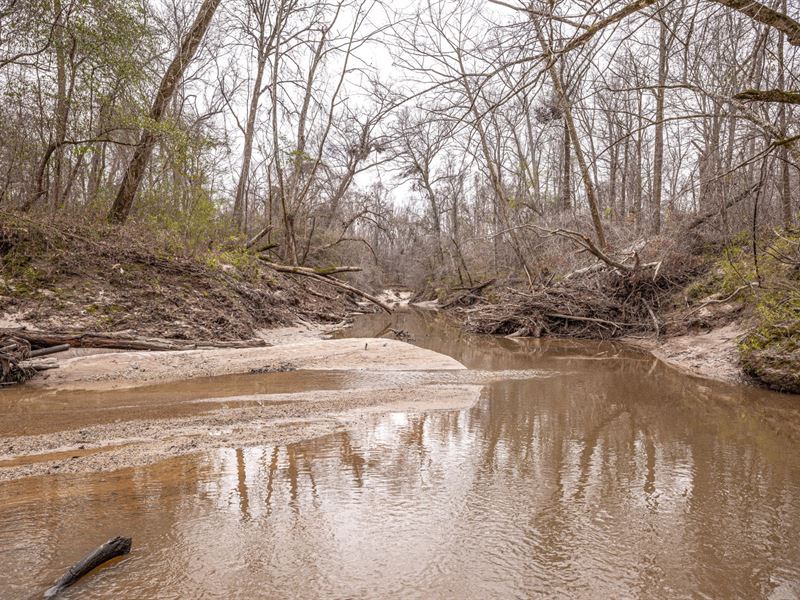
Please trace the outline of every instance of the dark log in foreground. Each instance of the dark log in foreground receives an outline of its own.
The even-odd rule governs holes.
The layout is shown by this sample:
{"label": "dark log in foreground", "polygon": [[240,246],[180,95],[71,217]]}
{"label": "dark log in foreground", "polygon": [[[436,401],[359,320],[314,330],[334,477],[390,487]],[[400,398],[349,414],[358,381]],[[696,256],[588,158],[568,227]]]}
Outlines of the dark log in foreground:
{"label": "dark log in foreground", "polygon": [[0,336],[7,335],[25,340],[35,346],[49,347],[68,344],[73,347],[85,347],[130,350],[142,350],[165,351],[195,349],[199,347],[241,348],[250,347],[262,347],[267,345],[264,340],[256,338],[248,340],[226,341],[175,340],[160,338],[137,337],[124,333],[61,332],[53,332],[35,331],[24,329],[11,329],[9,330],[0,330]]}
{"label": "dark log in foreground", "polygon": [[50,588],[44,594],[44,598],[53,598],[65,589],[72,585],[85,575],[102,564],[116,557],[130,553],[132,542],[132,538],[119,536],[110,540],[93,551],[67,570],[67,572]]}

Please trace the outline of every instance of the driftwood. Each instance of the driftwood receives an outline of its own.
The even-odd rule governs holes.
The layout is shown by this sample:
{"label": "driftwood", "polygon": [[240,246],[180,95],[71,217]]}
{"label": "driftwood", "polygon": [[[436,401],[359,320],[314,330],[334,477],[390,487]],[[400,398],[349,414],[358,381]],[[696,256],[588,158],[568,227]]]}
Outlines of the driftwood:
{"label": "driftwood", "polygon": [[469,306],[479,299],[479,294],[486,288],[492,285],[496,282],[496,279],[490,279],[490,280],[467,289],[466,292],[460,295],[443,305],[442,308],[451,308],[457,306]]}
{"label": "driftwood", "polygon": [[130,553],[132,543],[132,539],[128,537],[115,537],[99,547],[68,569],[66,573],[50,588],[44,594],[45,599],[53,598],[65,589],[72,585],[85,575],[102,564],[116,557]]}
{"label": "driftwood", "polygon": [[622,270],[601,260],[602,268],[587,269],[569,279],[548,283],[527,292],[515,289],[499,290],[491,303],[477,304],[469,309],[459,308],[469,330],[480,333],[519,336],[563,336],[606,339],[651,332],[659,336],[666,333],[668,324],[660,320],[660,314],[669,307],[673,294],[703,268],[701,263],[677,249],[668,251],[660,261],[651,263],[639,262],[637,248],[623,253],[634,256],[633,264],[627,263]]}
{"label": "driftwood", "polygon": [[29,354],[30,357],[33,358],[44,356],[69,350],[71,346],[67,343],[33,350]]}
{"label": "driftwood", "polygon": [[329,276],[335,274],[349,272],[361,272],[362,268],[354,266],[347,266],[324,268],[314,268],[295,266],[277,264],[262,258],[262,262],[274,270],[285,273],[304,275],[312,275]]}
{"label": "driftwood", "polygon": [[36,350],[31,350],[31,343],[20,337],[12,337],[0,336],[0,385],[5,386],[26,381],[34,376],[37,372],[59,367],[55,359],[47,359],[41,360],[41,357],[68,349],[69,345],[64,345]]}
{"label": "driftwood", "polygon": [[99,333],[87,332],[48,332],[23,329],[0,330],[0,336],[7,335],[26,340],[30,345],[46,347],[60,345],[69,345],[73,347],[85,347],[130,350],[185,350],[203,347],[237,348],[242,347],[259,347],[267,345],[265,341],[257,338],[246,340],[229,341],[211,340],[205,341],[139,337],[120,332]]}
{"label": "driftwood", "polygon": [[38,372],[41,371],[59,368],[59,365],[56,359],[50,358],[52,359],[34,360],[30,360],[22,361],[18,364],[24,368],[31,368]]}
{"label": "driftwood", "polygon": [[305,276],[310,278],[350,292],[375,304],[388,313],[392,314],[392,308],[375,296],[361,290],[331,276],[337,273],[361,271],[360,267],[337,267],[326,269],[315,269],[304,267],[282,265],[270,262],[262,257],[259,257],[264,264],[275,271]]}

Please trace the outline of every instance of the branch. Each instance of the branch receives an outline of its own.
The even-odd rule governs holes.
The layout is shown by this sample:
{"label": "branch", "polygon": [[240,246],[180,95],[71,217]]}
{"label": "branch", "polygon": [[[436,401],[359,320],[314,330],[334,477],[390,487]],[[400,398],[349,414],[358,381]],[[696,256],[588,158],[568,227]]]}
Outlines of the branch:
{"label": "branch", "polygon": [[275,271],[305,276],[310,278],[345,290],[355,294],[375,304],[388,313],[392,314],[392,309],[389,305],[372,295],[330,276],[333,273],[358,271],[362,270],[357,267],[341,267],[329,269],[321,269],[317,270],[303,267],[296,267],[276,264],[268,261],[262,257],[258,257],[262,262]]}
{"label": "branch", "polygon": [[262,262],[272,269],[280,272],[304,275],[313,275],[328,276],[339,273],[352,272],[359,272],[363,270],[360,267],[350,266],[323,268],[312,268],[296,266],[282,265],[268,261],[261,257]]}
{"label": "branch", "polygon": [[637,268],[625,265],[613,259],[600,250],[593,242],[590,238],[578,232],[562,229],[551,230],[539,227],[534,225],[535,228],[548,234],[563,237],[574,242],[603,262],[609,266],[624,272],[632,272]]}
{"label": "branch", "polygon": [[789,43],[795,46],[800,46],[800,23],[785,14],[771,8],[754,0],[711,0],[711,1],[735,10],[747,16],[756,21],[760,22],[785,34]]}
{"label": "branch", "polygon": [[733,96],[734,99],[742,101],[771,102],[775,103],[796,104],[800,104],[800,91],[788,91],[776,89],[768,90],[763,90],[749,89],[738,93]]}

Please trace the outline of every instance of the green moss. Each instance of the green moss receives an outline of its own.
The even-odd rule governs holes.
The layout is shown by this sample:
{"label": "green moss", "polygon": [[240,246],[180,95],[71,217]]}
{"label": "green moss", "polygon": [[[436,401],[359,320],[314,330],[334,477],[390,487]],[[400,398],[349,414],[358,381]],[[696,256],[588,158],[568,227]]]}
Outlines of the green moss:
{"label": "green moss", "polygon": [[[760,252],[759,264],[760,286],[754,287],[749,300],[753,305],[757,323],[756,328],[742,340],[739,346],[741,361],[745,372],[778,390],[800,392],[800,286],[797,281],[800,268],[800,232],[780,231]],[[751,253],[730,253],[737,258],[730,265],[730,272],[746,273],[751,268],[755,279],[755,268]]]}

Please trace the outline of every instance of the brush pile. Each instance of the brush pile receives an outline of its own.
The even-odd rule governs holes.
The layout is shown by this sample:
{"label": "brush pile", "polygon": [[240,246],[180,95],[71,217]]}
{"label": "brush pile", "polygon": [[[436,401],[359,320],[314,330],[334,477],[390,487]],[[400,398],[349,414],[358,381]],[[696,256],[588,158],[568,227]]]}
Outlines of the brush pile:
{"label": "brush pile", "polygon": [[0,387],[24,382],[30,379],[40,371],[57,368],[57,363],[52,359],[45,359],[41,357],[70,349],[68,345],[64,344],[52,347],[37,349],[32,349],[30,342],[22,338],[13,336],[0,337]]}
{"label": "brush pile", "polygon": [[649,332],[658,335],[665,333],[667,324],[659,317],[674,307],[674,292],[680,289],[702,269],[701,261],[691,255],[671,249],[656,262],[642,263],[637,255],[632,265],[616,261],[599,261],[591,266],[573,272],[558,281],[552,281],[524,290],[508,288],[495,294],[490,302],[459,310],[469,330],[479,333],[506,335],[518,337],[563,336],[583,338],[604,339]]}

